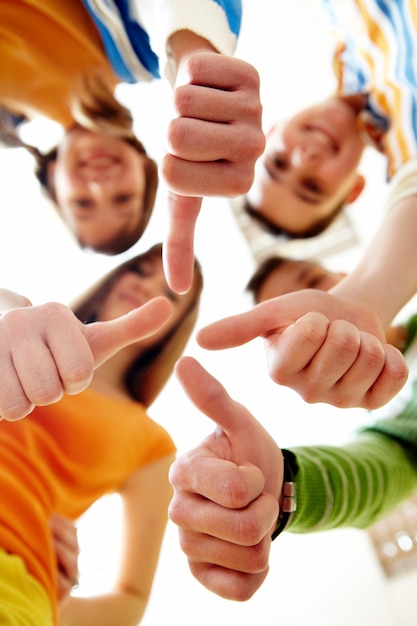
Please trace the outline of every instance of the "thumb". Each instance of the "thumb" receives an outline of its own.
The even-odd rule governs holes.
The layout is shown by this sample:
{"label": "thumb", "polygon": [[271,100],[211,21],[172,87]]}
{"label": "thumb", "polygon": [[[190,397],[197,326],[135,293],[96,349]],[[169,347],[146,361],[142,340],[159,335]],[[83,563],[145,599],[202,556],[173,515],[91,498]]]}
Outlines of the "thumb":
{"label": "thumb", "polygon": [[193,275],[194,255],[194,236],[196,221],[199,214],[203,198],[182,196],[171,192],[168,198],[168,231],[163,249],[163,260],[166,279],[171,289],[178,293],[186,293],[191,287]]}
{"label": "thumb", "polygon": [[93,355],[95,368],[123,348],[137,341],[153,334],[163,327],[170,317],[172,312],[171,303],[164,297],[156,297],[139,308],[131,311],[125,315],[110,321],[92,323],[84,327],[84,334],[88,342]]}
{"label": "thumb", "polygon": [[245,430],[245,426],[250,427],[254,418],[242,405],[232,399],[219,381],[212,376],[192,357],[181,357],[178,361],[175,368],[176,375],[185,392],[193,404],[203,413],[223,429],[228,436]]}

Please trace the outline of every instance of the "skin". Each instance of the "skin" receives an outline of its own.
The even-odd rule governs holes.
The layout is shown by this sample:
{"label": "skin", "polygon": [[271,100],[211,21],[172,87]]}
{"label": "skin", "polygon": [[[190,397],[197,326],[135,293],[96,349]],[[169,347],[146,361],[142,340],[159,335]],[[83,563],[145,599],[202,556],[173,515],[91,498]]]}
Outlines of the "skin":
{"label": "skin", "polygon": [[[320,290],[304,289],[262,303],[247,312],[217,321],[200,330],[197,336],[198,344],[207,349],[223,349],[241,345],[257,337],[264,337],[269,375],[275,383],[291,387],[308,403],[324,402],[343,408],[356,406],[371,409],[381,406],[394,396],[404,384],[407,377],[407,368],[402,354],[386,342],[384,331],[377,317],[366,307],[356,303],[351,312],[347,302]],[[365,331],[355,325],[355,315],[358,311],[362,314]]]}
{"label": "skin", "polygon": [[257,212],[276,226],[291,234],[296,235],[311,228],[315,223],[329,215],[341,203],[351,203],[358,197],[364,186],[364,179],[357,171],[364,148],[364,144],[357,130],[357,104],[351,98],[333,97],[319,104],[304,110],[285,122],[278,123],[268,132],[265,152],[257,167],[254,183],[247,195],[248,200]]}
{"label": "skin", "polygon": [[283,262],[280,266],[271,271],[265,279],[258,291],[257,298],[257,302],[261,302],[294,291],[311,288],[319,289],[326,291],[338,283],[345,273],[334,273],[315,262],[299,260],[299,261]]}
{"label": "skin", "polygon": [[161,259],[154,257],[139,260],[134,271],[125,272],[114,282],[111,290],[101,304],[99,315],[99,321],[106,324],[112,319],[124,316],[133,310],[139,310],[150,301],[165,298],[171,305],[171,314],[167,325],[160,325],[151,335],[141,337],[140,344],[134,343],[121,350],[110,360],[101,364],[99,372],[95,372],[91,385],[102,392],[120,397],[127,397],[124,381],[124,374],[131,361],[137,358],[138,350],[143,351],[160,341],[167,333],[169,329],[175,326],[182,317],[189,306],[194,296],[189,292],[180,296],[171,290],[167,284]]}
{"label": "skin", "polygon": [[81,246],[93,249],[101,248],[118,236],[135,232],[142,219],[142,209],[146,183],[144,167],[144,157],[131,146],[122,140],[91,132],[83,128],[76,126],[67,132],[58,149],[57,159],[49,165],[49,171],[60,211],[64,220],[74,234]]}
{"label": "skin", "polygon": [[[301,261],[292,260],[283,263],[278,267],[270,271],[264,279],[262,284],[258,291],[256,299],[256,304],[290,292],[311,288],[327,291],[337,285],[346,274],[341,272],[333,272],[316,262],[300,260]],[[402,350],[407,337],[407,328],[401,325],[398,325],[387,328],[386,335],[387,342],[400,350]]]}
{"label": "skin", "polygon": [[233,400],[219,382],[190,357],[182,357],[177,364],[176,373],[179,381],[195,407],[216,423],[216,429],[193,450],[180,456],[171,467],[169,477],[174,489],[174,496],[169,507],[169,517],[179,528],[180,544],[188,559],[190,569],[195,578],[209,590],[227,599],[242,601],[249,599],[262,584],[268,573],[268,562],[271,545],[271,535],[277,519],[283,474],[283,456],[275,442],[245,407]]}
{"label": "skin", "polygon": [[[76,394],[89,385],[106,396],[131,400],[123,382],[125,371],[141,353],[168,333],[184,314],[194,297],[191,292],[183,296],[172,293],[165,280],[161,258],[139,259],[134,270],[130,268],[114,279],[98,310],[98,322],[85,325],[79,322],[68,308],[53,302],[39,307],[24,306],[10,310],[0,318],[0,347],[3,381],[1,403],[3,416],[13,420],[22,417],[36,405],[57,402],[64,392]],[[118,489],[122,503],[122,549],[118,571],[112,590],[99,596],[85,598],[70,596],[69,591],[77,577],[77,546],[75,530],[66,519],[53,517],[50,522],[52,538],[57,556],[60,601],[59,620],[60,626],[88,626],[95,623],[104,626],[136,626],[144,614],[151,590],[167,520],[167,509],[172,493],[167,473],[175,455],[170,454],[135,470]],[[46,397],[36,396],[40,389],[53,391]],[[4,291],[3,296],[12,304],[14,294]],[[24,304],[16,293],[14,303]],[[23,412],[15,411],[18,405],[23,406]],[[8,393],[13,398],[13,405],[8,398]]]}
{"label": "skin", "polygon": [[[177,365],[177,376],[186,393],[197,409],[216,422],[216,430],[193,449],[177,458],[170,470],[170,480],[175,492],[168,511],[171,521],[178,525],[180,545],[188,560],[190,570],[196,579],[209,590],[224,598],[240,601],[248,600],[261,586],[267,575],[272,531],[276,524],[281,494],[283,475],[282,453],[272,438],[245,408],[230,398],[224,388],[193,359],[182,358]],[[262,298],[305,288],[314,281],[315,289],[321,290],[326,283],[329,287],[341,280],[340,275],[326,270],[316,263],[299,261],[282,264],[267,277]],[[403,327],[394,327],[389,340],[398,343],[404,340]],[[274,482],[279,477],[278,492]]]}
{"label": "skin", "polygon": [[203,196],[216,196],[233,197],[246,193],[253,183],[255,162],[265,149],[265,138],[261,124],[262,112],[259,90],[259,76],[254,67],[239,59],[218,54],[207,41],[188,31],[179,31],[170,38],[169,47],[178,67],[177,79],[174,91],[174,103],[177,115],[170,123],[167,136],[168,150],[161,163],[161,172],[170,192],[168,200],[168,229],[164,244],[164,265],[168,283],[173,290],[179,293],[185,293],[192,284],[195,224],[200,211]]}
{"label": "skin", "polygon": [[[189,303],[191,295],[178,296],[168,288],[163,272],[162,262],[156,264],[146,263],[141,273],[127,272],[116,281],[106,300],[106,306],[103,310],[103,321],[85,325],[78,320],[69,308],[59,303],[52,302],[37,306],[23,306],[7,311],[0,319],[0,374],[7,385],[2,385],[0,392],[0,417],[11,421],[22,418],[29,414],[36,405],[44,405],[56,402],[65,394],[77,394],[90,385],[95,370],[114,354],[114,359],[106,371],[115,394],[115,362],[126,365],[138,350],[137,341],[143,339],[142,350],[156,341],[167,331],[165,323],[175,324]],[[25,303],[21,296],[3,290],[8,302]],[[120,370],[118,384],[121,390],[124,370]],[[95,377],[94,384],[99,384],[100,377]]]}
{"label": "skin", "polygon": [[[12,309],[0,318],[0,352],[3,356],[1,361],[0,374],[9,383],[0,390],[0,417],[9,421],[20,419],[31,413],[36,405],[44,405],[56,402],[65,394],[78,394],[89,386],[95,368],[122,348],[159,329],[169,318],[171,311],[170,303],[164,298],[159,298],[120,318],[106,322],[83,325],[66,306],[53,302],[31,307]],[[41,371],[38,366],[40,359],[43,366]]]}
{"label": "skin", "polygon": [[61,515],[55,514],[51,517],[50,524],[54,548],[57,560],[57,572],[59,600],[62,601],[70,592],[73,587],[78,584],[78,562],[79,548],[77,536],[77,530],[72,521]]}
{"label": "skin", "polygon": [[[98,622],[103,626],[134,626],[139,623],[145,611],[151,589],[167,519],[167,509],[172,493],[168,480],[168,470],[175,456],[171,454],[161,459],[147,464],[131,474],[120,488],[123,515],[122,526],[123,543],[117,577],[112,590],[104,595],[87,598],[67,596],[60,604],[60,625],[65,626],[87,626]],[[100,306],[98,314],[101,321],[96,323],[106,325],[130,315],[151,303],[167,303],[167,294],[171,299],[171,315],[165,327],[156,331],[150,339],[144,338],[124,347],[116,354],[96,368],[91,386],[107,395],[126,399],[130,397],[122,381],[125,372],[131,361],[173,328],[188,307],[193,296],[189,293],[181,297],[171,294],[165,279],[161,259],[140,259],[135,270],[125,272],[116,279]]]}

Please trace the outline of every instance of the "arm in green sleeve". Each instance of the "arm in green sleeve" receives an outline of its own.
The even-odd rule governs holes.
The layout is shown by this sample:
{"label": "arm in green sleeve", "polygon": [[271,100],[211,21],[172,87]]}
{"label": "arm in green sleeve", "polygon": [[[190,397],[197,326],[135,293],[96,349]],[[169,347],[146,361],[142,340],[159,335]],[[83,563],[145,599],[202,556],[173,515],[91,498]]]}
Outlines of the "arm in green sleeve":
{"label": "arm in green sleeve", "polygon": [[358,432],[353,442],[341,447],[322,446],[293,448],[299,467],[297,478],[297,509],[288,528],[290,532],[302,533],[344,527],[366,528],[393,509],[417,489],[417,449],[412,453],[408,447],[394,438],[382,433],[375,429],[367,429]]}

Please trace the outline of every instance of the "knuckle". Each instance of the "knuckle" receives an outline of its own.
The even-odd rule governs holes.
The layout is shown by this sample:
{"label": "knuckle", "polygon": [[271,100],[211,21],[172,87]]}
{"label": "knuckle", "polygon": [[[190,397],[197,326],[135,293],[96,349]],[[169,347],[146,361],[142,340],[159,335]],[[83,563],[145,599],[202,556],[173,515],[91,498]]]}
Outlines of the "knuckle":
{"label": "knuckle", "polygon": [[[240,543],[245,546],[249,546],[253,549],[251,552],[253,561],[261,558],[262,550],[260,550],[260,554],[258,554],[258,549],[261,544],[262,536],[262,526],[258,517],[253,511],[247,510],[243,515],[241,511],[238,514],[238,523],[237,528],[239,540]],[[254,571],[258,571],[258,564]]]}
{"label": "knuckle", "polygon": [[176,524],[180,526],[183,520],[183,516],[182,513],[183,509],[177,498],[176,499],[175,494],[173,498],[169,504],[168,509],[168,516],[171,521]]}
{"label": "knuckle", "polygon": [[54,403],[58,401],[62,398],[63,392],[62,386],[59,382],[55,381],[46,381],[42,382],[39,382],[38,386],[33,389],[28,395],[33,404],[41,406]]}
{"label": "knuckle", "polygon": [[382,368],[385,360],[385,354],[381,345],[373,342],[369,344],[366,344],[363,348],[363,356],[365,363],[368,367],[372,369],[377,368]]}
{"label": "knuckle", "polygon": [[268,541],[262,541],[251,549],[252,559],[250,563],[252,573],[259,573],[264,571],[268,567],[269,559],[269,550],[270,540],[268,536]]}
{"label": "knuckle", "polygon": [[249,88],[259,91],[260,87],[260,76],[258,70],[252,65],[248,63],[244,62],[245,63],[244,72],[245,79],[247,84]]}
{"label": "knuckle", "polygon": [[246,505],[248,500],[248,492],[246,483],[243,480],[240,473],[236,473],[235,480],[226,479],[223,485],[220,485],[220,493],[223,494],[224,501],[227,502],[229,507],[239,509]]}
{"label": "knuckle", "polygon": [[90,359],[84,359],[74,364],[72,367],[64,369],[65,370],[61,374],[65,390],[72,387],[74,385],[76,386],[86,384],[90,381],[93,371],[94,364],[92,358]]}
{"label": "knuckle", "polygon": [[17,421],[27,416],[34,409],[34,405],[27,400],[22,398],[23,399],[17,400],[12,404],[2,406],[0,410],[0,416],[7,421]]}
{"label": "knuckle", "polygon": [[323,396],[320,384],[318,380],[314,379],[305,384],[305,385],[302,389],[298,391],[299,394],[306,403],[311,404],[317,403],[323,401]]}
{"label": "knuckle", "polygon": [[176,118],[170,122],[168,130],[168,141],[171,153],[177,156],[186,148],[188,140],[188,133],[187,131],[189,127],[182,118]]}
{"label": "knuckle", "polygon": [[195,534],[192,532],[180,530],[179,535],[179,544],[182,551],[189,558],[197,558],[198,554],[198,541],[196,545]]}
{"label": "knuckle", "polygon": [[333,348],[336,353],[345,358],[351,358],[357,355],[360,349],[364,347],[363,342],[361,345],[361,338],[356,328],[349,323],[341,322],[333,323],[329,331],[329,339]]}
{"label": "knuckle", "polygon": [[179,115],[183,116],[187,116],[188,112],[192,110],[193,106],[194,96],[195,91],[192,85],[185,84],[187,85],[182,85],[176,88],[174,94],[174,105],[176,110]]}

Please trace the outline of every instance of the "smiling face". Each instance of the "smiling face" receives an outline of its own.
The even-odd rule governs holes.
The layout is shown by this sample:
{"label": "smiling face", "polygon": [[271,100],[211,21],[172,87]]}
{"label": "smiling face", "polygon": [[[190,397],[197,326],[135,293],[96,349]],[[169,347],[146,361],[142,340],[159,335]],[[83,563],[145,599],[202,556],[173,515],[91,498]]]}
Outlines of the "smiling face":
{"label": "smiling face", "polygon": [[275,125],[268,134],[265,154],[258,163],[254,183],[247,197],[249,204],[264,218],[283,230],[293,235],[301,234],[313,227],[316,222],[326,219],[339,204],[353,202],[362,190],[364,182],[357,170],[363,151],[364,145],[356,129],[356,113],[354,108],[347,102],[339,98],[333,98],[303,111],[284,123]]}
{"label": "smiling face", "polygon": [[193,289],[186,294],[180,295],[174,292],[168,287],[163,269],[162,258],[160,254],[146,254],[131,262],[113,281],[110,288],[100,304],[98,321],[104,321],[117,318],[143,305],[150,300],[158,296],[163,296],[171,300],[172,312],[170,320],[161,330],[150,337],[141,341],[142,347],[145,343],[152,345],[156,343],[172,329],[184,315],[195,299],[195,294]]}
{"label": "smiling face", "polygon": [[[91,132],[80,127],[76,127],[67,133],[59,148],[56,161],[50,165],[55,197],[62,216],[82,247],[103,251],[116,239],[129,239],[139,230],[143,215],[143,205],[146,187],[145,156],[141,154],[125,141]],[[136,241],[130,241],[131,246]]]}

